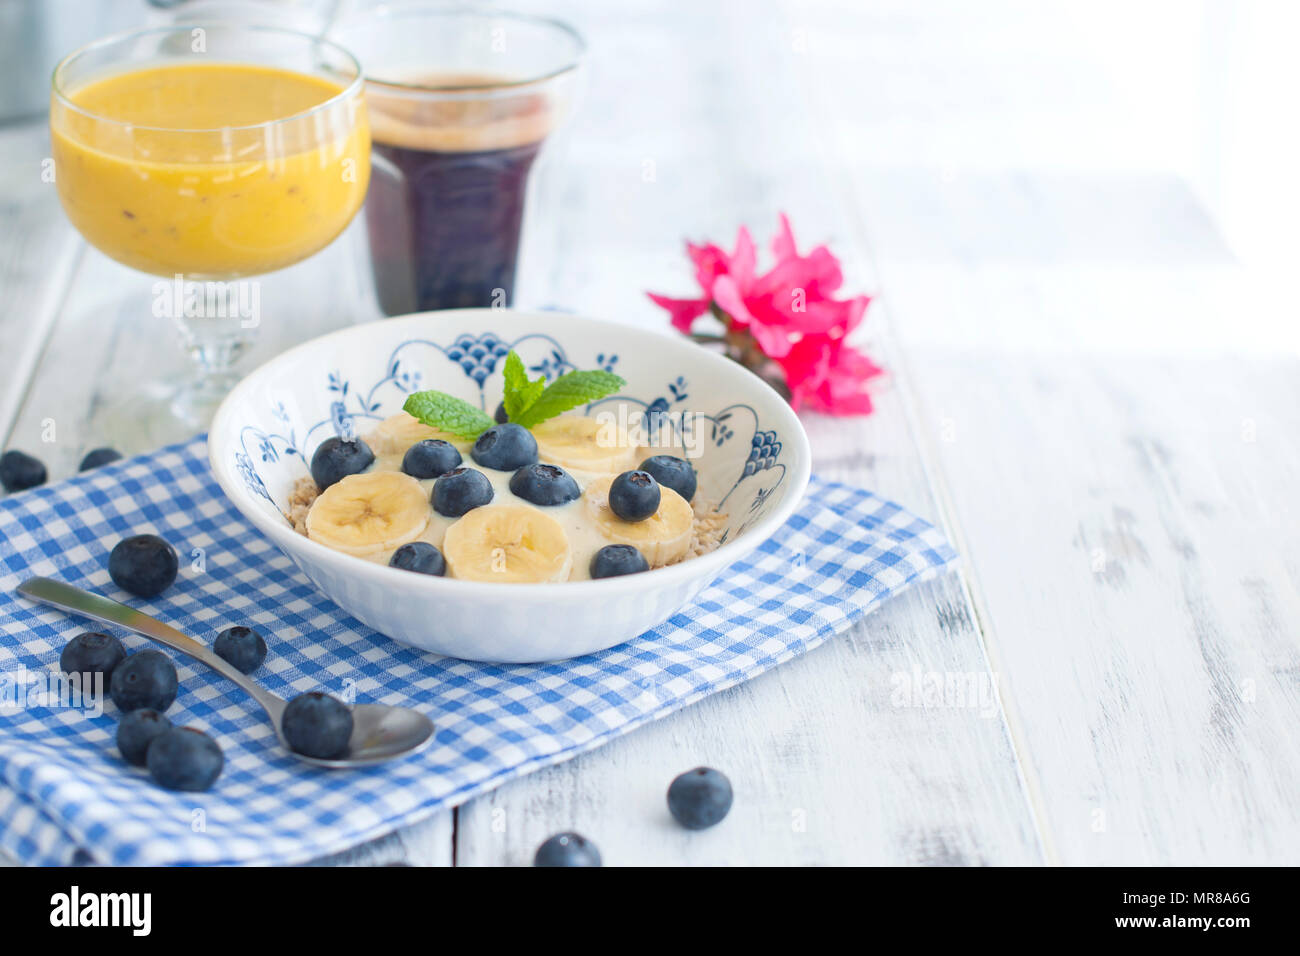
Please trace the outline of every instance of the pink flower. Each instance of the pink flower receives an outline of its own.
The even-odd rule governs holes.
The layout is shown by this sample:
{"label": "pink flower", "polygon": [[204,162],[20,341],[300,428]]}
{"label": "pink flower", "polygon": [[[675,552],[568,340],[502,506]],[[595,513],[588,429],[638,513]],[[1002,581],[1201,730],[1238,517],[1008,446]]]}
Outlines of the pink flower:
{"label": "pink flower", "polygon": [[687,253],[696,267],[696,280],[706,294],[700,299],[676,299],[648,292],[648,297],[657,304],[669,310],[672,325],[688,335],[695,320],[710,308],[714,283],[719,277],[727,274],[734,259],[741,259],[742,244],[748,244],[752,264],[752,241],[743,226],[738,237],[736,254],[729,258],[722,249],[711,243],[701,247],[687,242]]}
{"label": "pink flower", "polygon": [[741,226],[731,255],[715,245],[686,245],[703,295],[698,298],[678,299],[649,293],[651,300],[669,311],[672,325],[690,335],[696,319],[712,308],[721,314],[727,329],[726,343],[735,358],[754,365],[747,341],[782,368],[793,406],[804,404],[832,414],[866,414],[872,405],[862,385],[883,371],[860,352],[844,344],[844,338],[860,323],[870,300],[866,295],[837,300],[834,295],[843,282],[839,262],[826,246],[818,246],[806,255],[799,254],[787,216],[780,214],[780,228],[771,246],[776,262],[768,273],[756,274],[756,249],[747,228]]}
{"label": "pink flower", "polygon": [[816,335],[801,339],[779,363],[784,370],[792,406],[797,409],[806,403],[811,409],[833,415],[866,415],[872,411],[872,401],[864,386],[867,381],[882,374],[884,370],[863,353],[828,335]]}

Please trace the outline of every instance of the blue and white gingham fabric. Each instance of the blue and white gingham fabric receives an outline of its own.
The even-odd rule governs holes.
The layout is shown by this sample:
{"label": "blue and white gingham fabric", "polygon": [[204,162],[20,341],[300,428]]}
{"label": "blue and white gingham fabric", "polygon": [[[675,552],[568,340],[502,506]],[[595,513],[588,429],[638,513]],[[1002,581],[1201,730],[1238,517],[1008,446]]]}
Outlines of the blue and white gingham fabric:
{"label": "blue and white gingham fabric", "polygon": [[[188,864],[295,863],[343,850],[534,770],[569,758],[798,655],[845,629],[888,596],[950,564],[956,555],[935,527],[868,492],[815,478],[794,517],[750,557],[733,565],[694,604],[634,641],[590,657],[543,665],[484,665],[436,657],[397,645],[355,621],[321,594],[229,504],[209,472],[202,438],[0,500],[0,848],[25,863]],[[261,709],[224,679],[175,654],[182,690],[168,714],[174,724],[201,727],[223,747],[226,768],[211,792],[195,794],[165,792],[122,761],[115,748],[116,712],[110,700],[98,716],[41,697],[68,638],[95,625],[18,598],[12,589],[31,574],[56,577],[133,604],[205,642],[234,622],[254,626],[266,636],[270,653],[255,678],[283,697],[314,689],[424,709],[438,724],[435,743],[416,756],[361,771],[326,771],[303,764],[281,751]],[[156,531],[178,548],[182,571],[174,587],[150,602],[120,592],[107,578],[107,554],[121,536]],[[143,638],[122,634],[129,650],[149,645]]]}

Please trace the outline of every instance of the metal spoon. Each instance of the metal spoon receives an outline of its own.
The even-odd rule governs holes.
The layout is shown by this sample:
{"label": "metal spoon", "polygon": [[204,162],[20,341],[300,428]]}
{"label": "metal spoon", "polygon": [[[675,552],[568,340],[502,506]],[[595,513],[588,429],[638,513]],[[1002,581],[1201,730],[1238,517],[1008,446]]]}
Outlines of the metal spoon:
{"label": "metal spoon", "polygon": [[376,764],[418,751],[432,739],[434,725],[427,716],[411,709],[377,704],[358,704],[351,709],[354,723],[347,756],[336,759],[319,759],[296,753],[290,748],[281,728],[282,717],[288,702],[262,688],[206,646],[165,624],[123,604],[54,579],[35,577],[21,583],[16,591],[34,600],[99,621],[119,626],[167,646],[213,669],[232,681],[256,700],[267,713],[283,746],[298,759],[314,765],[333,768],[349,768]]}

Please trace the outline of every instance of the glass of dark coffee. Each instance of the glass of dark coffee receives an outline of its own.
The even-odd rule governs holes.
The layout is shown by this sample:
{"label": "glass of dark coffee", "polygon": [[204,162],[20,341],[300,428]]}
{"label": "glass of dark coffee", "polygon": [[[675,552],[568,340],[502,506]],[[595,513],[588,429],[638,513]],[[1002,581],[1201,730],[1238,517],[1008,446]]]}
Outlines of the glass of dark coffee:
{"label": "glass of dark coffee", "polygon": [[366,76],[366,95],[373,139],[372,178],[365,206],[376,294],[385,315],[447,308],[508,306],[512,301],[530,177],[546,142],[568,113],[585,46],[579,34],[560,21],[484,8],[455,8],[426,4],[392,4],[338,22],[330,33],[358,56]]}

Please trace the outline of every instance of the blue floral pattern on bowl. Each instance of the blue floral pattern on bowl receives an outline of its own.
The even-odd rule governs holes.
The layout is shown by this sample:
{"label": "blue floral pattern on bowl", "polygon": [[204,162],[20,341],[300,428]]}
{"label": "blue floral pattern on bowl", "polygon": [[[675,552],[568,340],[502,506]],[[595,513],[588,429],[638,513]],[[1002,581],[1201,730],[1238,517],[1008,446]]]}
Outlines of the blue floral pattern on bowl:
{"label": "blue floral pattern on bowl", "polygon": [[[400,342],[370,379],[350,376],[337,369],[322,369],[321,382],[328,414],[304,428],[298,425],[282,401],[270,406],[268,428],[246,423],[240,430],[234,466],[249,490],[285,512],[285,506],[272,495],[266,469],[292,459],[298,474],[304,474],[316,445],[331,436],[351,437],[363,433],[376,422],[399,411],[408,393],[432,386],[456,392],[447,379],[451,368],[460,369],[481,409],[492,411],[500,393],[499,373],[504,357],[512,349],[518,351],[529,369],[550,379],[576,368],[600,368],[617,372],[620,356],[613,350],[593,342],[591,353],[571,358],[567,348],[549,334],[531,333],[512,340],[492,332],[462,332],[443,344],[423,337]],[[732,404],[711,412],[689,406],[691,387],[687,376],[669,372],[657,394],[633,394],[631,389],[587,407],[618,403],[642,410],[651,442],[665,439],[661,429],[678,427],[676,414],[689,412],[708,425],[704,443],[714,456],[699,463],[702,490],[708,485],[719,508],[739,517],[729,523],[724,539],[746,530],[785,478],[781,439],[775,430],[762,428],[758,412],[749,404]],[[727,467],[710,468],[711,460],[727,462]]]}

